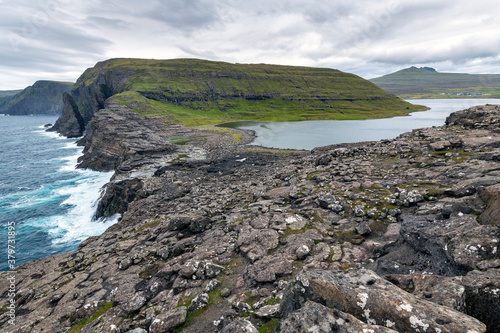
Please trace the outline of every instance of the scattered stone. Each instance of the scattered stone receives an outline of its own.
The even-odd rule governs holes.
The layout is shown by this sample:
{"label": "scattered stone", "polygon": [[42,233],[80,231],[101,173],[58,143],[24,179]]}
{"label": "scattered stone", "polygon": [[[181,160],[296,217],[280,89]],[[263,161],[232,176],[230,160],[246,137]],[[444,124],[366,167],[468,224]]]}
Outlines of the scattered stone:
{"label": "scattered stone", "polygon": [[267,305],[260,308],[256,311],[254,313],[255,316],[259,318],[268,319],[273,318],[277,316],[279,312],[279,304],[274,304],[276,305]]}
{"label": "scattered stone", "polygon": [[307,245],[301,245],[295,252],[296,256],[298,260],[304,260],[309,254],[311,250]]}
{"label": "scattered stone", "polygon": [[183,306],[161,313],[153,320],[149,328],[149,333],[159,333],[168,332],[181,325],[185,322],[187,313],[187,308]]}
{"label": "scattered stone", "polygon": [[219,333],[236,333],[234,332],[243,333],[258,333],[258,330],[254,327],[252,323],[246,319],[242,318],[237,318],[229,324],[223,328],[223,330]]}
{"label": "scattered stone", "polygon": [[196,311],[203,308],[208,304],[209,300],[209,295],[205,293],[204,293],[195,297],[191,302],[191,303],[188,308],[188,312],[191,312]]}
{"label": "scattered stone", "polygon": [[222,288],[220,293],[222,297],[226,298],[230,296],[231,293],[230,289],[226,288]]}
{"label": "scattered stone", "polygon": [[216,289],[221,284],[219,280],[213,279],[214,280],[210,280],[206,287],[204,289],[206,293],[208,293]]}
{"label": "scattered stone", "polygon": [[355,229],[358,234],[362,236],[364,236],[368,235],[372,232],[369,225],[367,221],[363,221],[355,226]]}

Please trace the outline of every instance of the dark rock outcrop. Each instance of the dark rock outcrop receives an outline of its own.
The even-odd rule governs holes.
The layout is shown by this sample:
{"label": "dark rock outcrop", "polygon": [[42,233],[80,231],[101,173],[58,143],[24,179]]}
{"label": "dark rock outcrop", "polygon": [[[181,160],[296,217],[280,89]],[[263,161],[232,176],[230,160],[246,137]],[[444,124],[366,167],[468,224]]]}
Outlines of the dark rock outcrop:
{"label": "dark rock outcrop", "polygon": [[69,93],[65,93],[62,95],[63,99],[63,108],[61,116],[57,119],[56,123],[52,127],[47,130],[49,131],[56,131],[69,138],[78,137],[82,136],[85,128],[83,119],[73,98]]}
{"label": "dark rock outcrop", "polygon": [[[122,213],[121,219],[103,234],[83,241],[77,250],[21,265],[16,271],[17,304],[16,333],[33,331],[65,332],[83,320],[98,317],[85,325],[82,332],[179,330],[190,332],[273,330],[292,332],[307,329],[317,330],[427,332],[431,331],[458,332],[468,327],[470,331],[498,333],[500,277],[499,228],[493,221],[500,175],[497,159],[500,148],[500,106],[484,106],[466,111],[468,121],[450,121],[448,126],[418,129],[391,140],[321,147],[310,152],[282,151],[234,145],[231,137],[199,128],[187,128],[177,125],[164,126],[164,119],[157,117],[141,118],[109,100],[91,122],[82,143],[86,147],[83,165],[115,170],[101,203],[101,214]],[[10,329],[8,312],[0,312],[0,327]],[[170,137],[188,137],[189,143],[182,145],[168,143]],[[7,300],[8,286],[0,283],[0,299]],[[6,279],[8,273],[1,272],[0,279]]]}
{"label": "dark rock outcrop", "polygon": [[276,333],[296,333],[309,332],[326,333],[335,332],[342,333],[361,332],[384,333],[396,333],[397,331],[383,326],[368,324],[351,315],[334,308],[330,308],[315,302],[307,301],[299,309],[291,313],[279,322],[275,330]]}
{"label": "dark rock outcrop", "polygon": [[372,325],[382,325],[394,329],[398,332],[418,332],[423,331],[456,332],[486,332],[486,326],[477,320],[455,310],[421,299],[412,296],[369,270],[361,269],[356,271],[337,272],[321,271],[313,271],[297,275],[285,294],[280,309],[281,316],[285,318],[291,313],[301,308],[304,303],[309,300],[352,315],[360,320]]}

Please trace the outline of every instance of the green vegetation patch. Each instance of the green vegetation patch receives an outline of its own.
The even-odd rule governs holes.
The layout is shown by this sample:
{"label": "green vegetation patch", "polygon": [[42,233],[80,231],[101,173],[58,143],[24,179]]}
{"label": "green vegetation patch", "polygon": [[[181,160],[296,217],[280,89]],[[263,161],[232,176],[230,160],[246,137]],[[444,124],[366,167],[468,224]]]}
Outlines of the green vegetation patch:
{"label": "green vegetation patch", "polygon": [[180,136],[169,136],[171,137],[167,137],[166,140],[174,144],[179,145],[183,145],[188,143],[192,140],[191,139],[190,137]]}
{"label": "green vegetation patch", "polygon": [[81,332],[82,328],[90,323],[104,314],[110,309],[112,308],[112,302],[109,302],[104,304],[91,316],[82,320],[68,330],[67,333],[77,333]]}
{"label": "green vegetation patch", "polygon": [[279,321],[279,319],[274,318],[269,321],[261,326],[258,330],[259,333],[272,333]]}
{"label": "green vegetation patch", "polygon": [[82,88],[96,83],[99,76],[102,72],[118,71],[129,78],[123,85],[124,92],[113,97],[115,101],[129,105],[133,111],[144,116],[163,116],[169,122],[181,123],[187,126],[198,126],[238,121],[289,121],[331,119],[357,119],[380,118],[405,115],[410,112],[427,109],[424,107],[411,104],[379,88],[375,85],[355,75],[328,68],[320,68],[258,64],[238,64],[192,59],[154,60],[138,59],[113,59],[100,63],[84,72],[75,85],[74,89]]}
{"label": "green vegetation patch", "polygon": [[153,228],[157,226],[161,223],[162,220],[160,219],[156,220],[154,220],[150,222],[148,222],[144,224],[137,229],[136,228],[135,233],[138,233],[147,228]]}

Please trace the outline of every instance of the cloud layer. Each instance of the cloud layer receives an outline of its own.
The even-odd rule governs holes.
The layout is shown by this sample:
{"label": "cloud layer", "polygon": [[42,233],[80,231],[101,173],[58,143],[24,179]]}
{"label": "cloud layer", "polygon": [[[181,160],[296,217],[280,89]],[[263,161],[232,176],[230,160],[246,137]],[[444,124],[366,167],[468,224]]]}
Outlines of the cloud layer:
{"label": "cloud layer", "polygon": [[238,0],[169,0],[117,1],[91,0],[84,2],[65,0],[32,1],[22,0],[11,2],[0,0],[0,89],[13,89],[22,88],[40,79],[73,81],[87,68],[102,60],[115,57],[131,57],[165,59],[183,57],[191,57],[241,63],[268,63],[328,67],[354,73],[366,78],[380,76],[411,65],[436,67],[439,71],[479,73],[500,73],[500,19],[496,14],[500,8],[499,2],[487,0],[470,1],[458,0],[385,0],[376,2],[367,0],[308,1],[256,0],[251,2]]}

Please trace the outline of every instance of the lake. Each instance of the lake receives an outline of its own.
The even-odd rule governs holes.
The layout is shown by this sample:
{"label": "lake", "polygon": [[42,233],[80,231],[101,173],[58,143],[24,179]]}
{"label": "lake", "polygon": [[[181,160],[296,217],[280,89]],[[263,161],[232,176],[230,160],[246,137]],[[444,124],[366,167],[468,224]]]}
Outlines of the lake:
{"label": "lake", "polygon": [[309,150],[321,146],[333,144],[380,140],[394,138],[403,133],[418,128],[437,126],[443,125],[446,118],[450,113],[477,105],[492,104],[500,104],[500,99],[415,99],[407,101],[411,103],[428,106],[430,110],[412,113],[407,116],[380,119],[358,120],[325,120],[290,122],[248,122],[234,123],[228,126],[254,131],[257,137],[251,144],[267,147],[283,149],[304,149]]}

